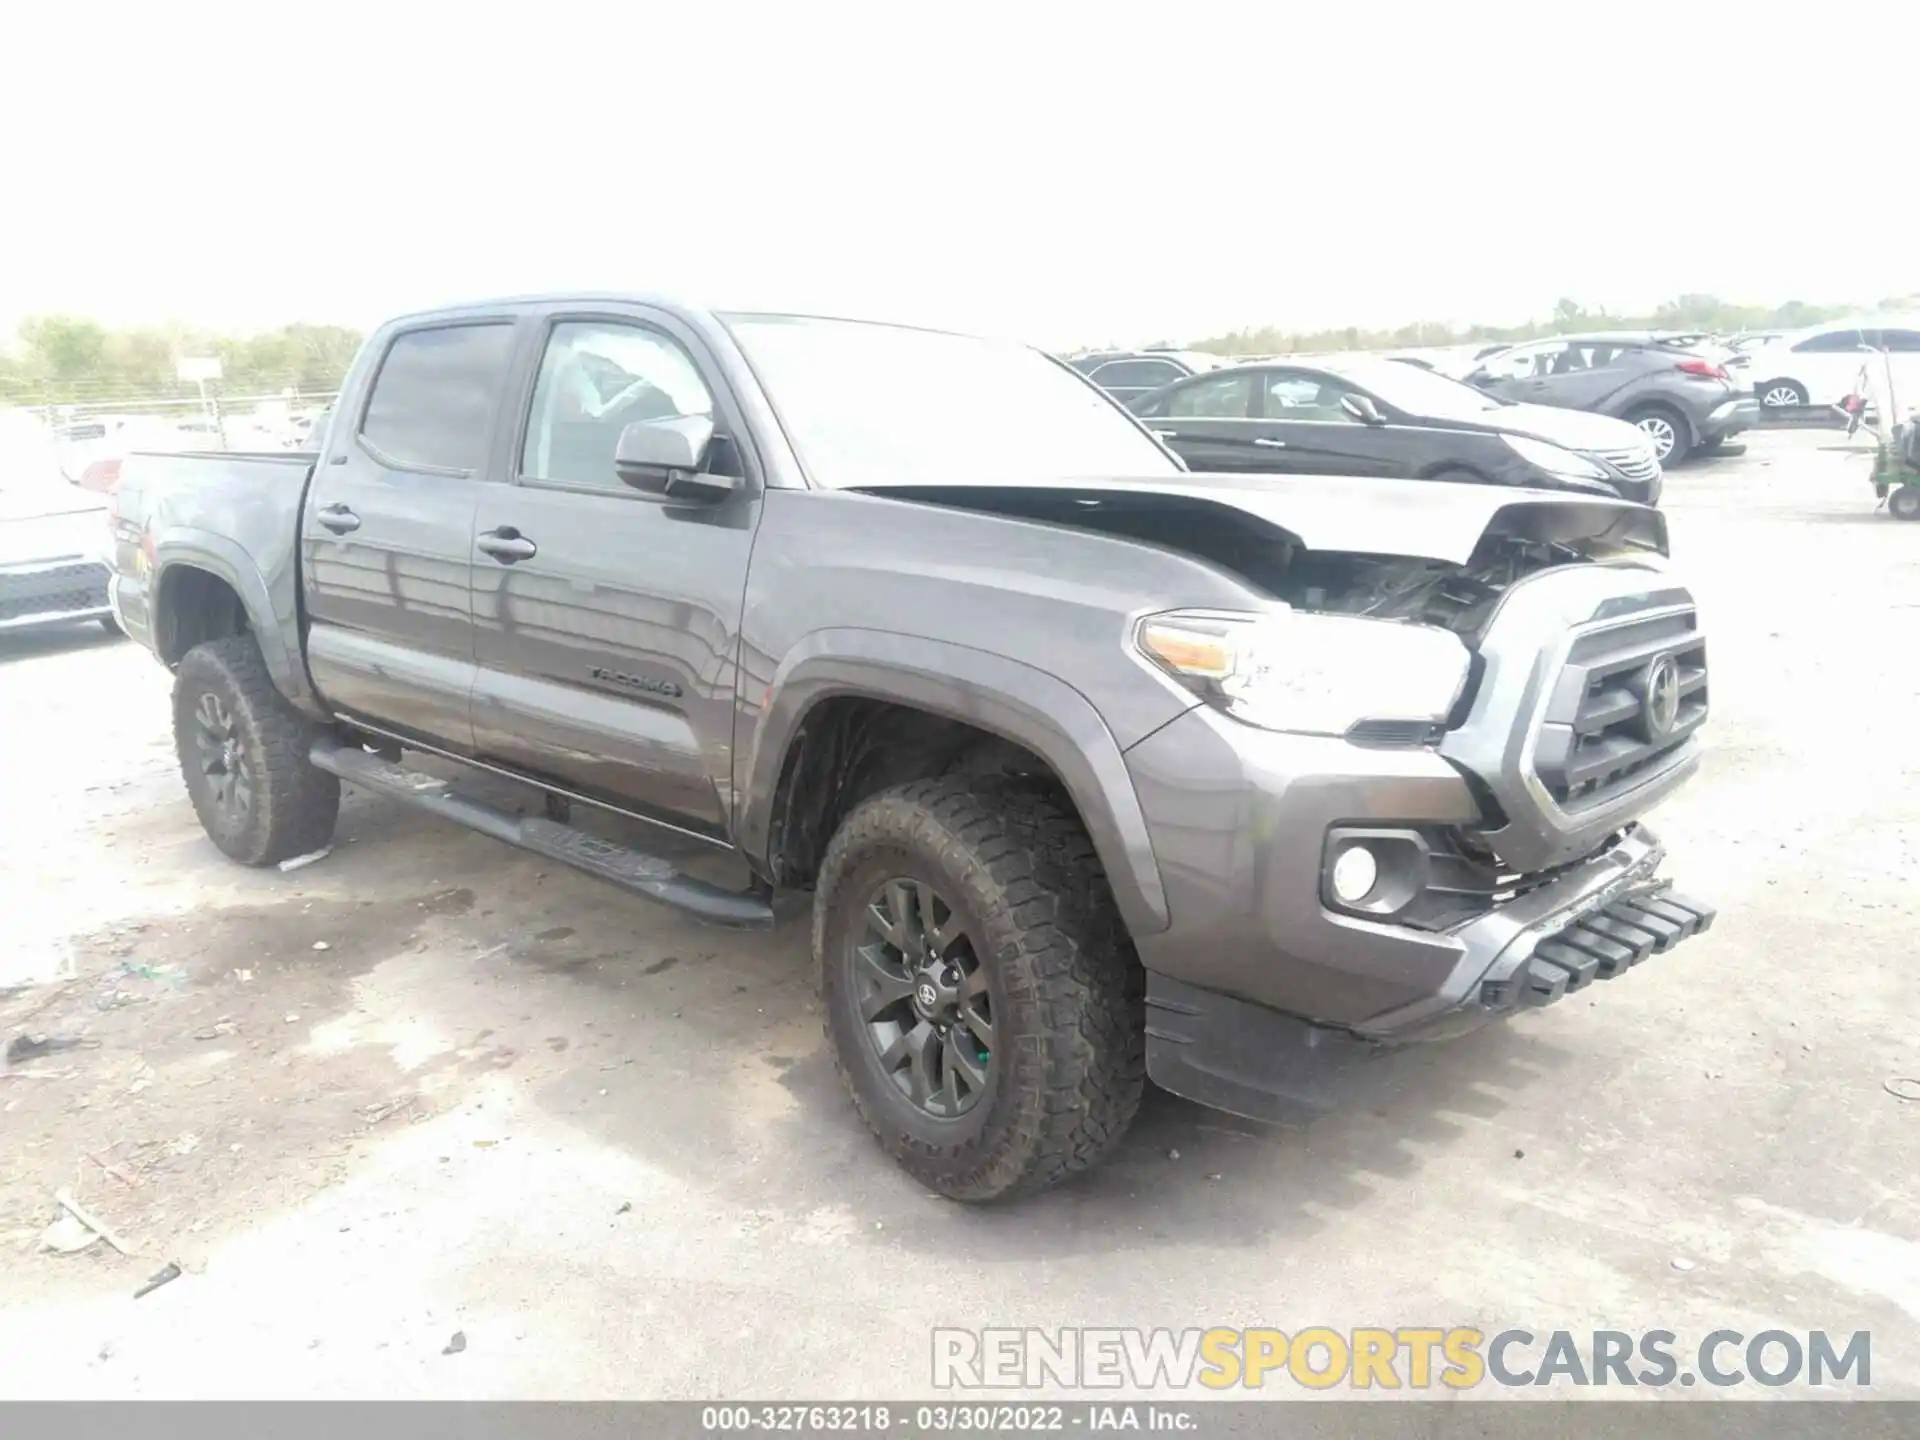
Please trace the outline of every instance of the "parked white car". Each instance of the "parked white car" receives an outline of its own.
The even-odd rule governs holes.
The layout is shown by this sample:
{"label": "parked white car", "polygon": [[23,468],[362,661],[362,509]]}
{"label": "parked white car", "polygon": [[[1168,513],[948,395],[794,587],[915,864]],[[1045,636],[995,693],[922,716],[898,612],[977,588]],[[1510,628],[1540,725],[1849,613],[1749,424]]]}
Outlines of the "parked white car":
{"label": "parked white car", "polygon": [[28,417],[0,415],[0,632],[52,624],[92,620],[115,630],[108,596],[110,539],[107,496],[76,486],[61,473],[58,449],[51,434]]}
{"label": "parked white car", "polygon": [[1852,392],[1869,351],[1886,350],[1898,405],[1903,412],[1920,399],[1920,320],[1890,320],[1884,318],[1830,323],[1790,333],[1750,352],[1745,370],[1763,407],[1770,409],[1811,405],[1834,406]]}

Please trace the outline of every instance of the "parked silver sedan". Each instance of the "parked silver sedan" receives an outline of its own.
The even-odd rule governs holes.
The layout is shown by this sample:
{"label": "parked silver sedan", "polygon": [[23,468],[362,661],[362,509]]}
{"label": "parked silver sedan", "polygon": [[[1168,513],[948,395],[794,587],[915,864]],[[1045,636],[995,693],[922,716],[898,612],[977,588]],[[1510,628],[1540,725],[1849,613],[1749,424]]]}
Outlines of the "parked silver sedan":
{"label": "parked silver sedan", "polygon": [[0,436],[0,631],[91,620],[116,631],[108,599],[109,495],[81,488],[62,475],[51,439],[31,423],[14,422]]}

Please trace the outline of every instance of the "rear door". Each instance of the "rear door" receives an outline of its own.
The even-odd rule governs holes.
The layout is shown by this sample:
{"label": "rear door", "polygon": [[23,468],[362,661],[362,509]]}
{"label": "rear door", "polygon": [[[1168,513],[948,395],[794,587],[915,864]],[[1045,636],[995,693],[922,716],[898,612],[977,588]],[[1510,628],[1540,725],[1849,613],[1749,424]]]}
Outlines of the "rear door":
{"label": "rear door", "polygon": [[1252,417],[1256,391],[1257,371],[1235,370],[1194,377],[1153,397],[1150,404],[1139,407],[1142,422],[1155,432],[1192,470],[1204,472],[1253,472],[1280,469],[1278,445],[1264,442]]}
{"label": "rear door", "polygon": [[[532,329],[518,368],[513,428],[498,455],[500,483],[487,486],[471,527],[477,664],[472,710],[480,757],[562,788],[711,839],[725,835],[731,807],[731,750],[740,618],[750,545],[760,509],[760,488],[744,425],[699,338],[676,319],[643,307],[616,306],[586,311],[552,310]],[[719,504],[669,504],[626,487],[613,470],[619,432],[631,422],[695,413],[712,415],[720,433],[709,469],[748,477],[748,486]]]}
{"label": "rear door", "polygon": [[316,689],[333,707],[348,715],[462,754],[472,749],[469,700],[475,671],[470,577],[475,506],[488,482],[484,470],[514,351],[515,321],[504,315],[428,323],[398,330],[389,337],[359,414],[340,416],[314,469],[300,536],[308,664]]}

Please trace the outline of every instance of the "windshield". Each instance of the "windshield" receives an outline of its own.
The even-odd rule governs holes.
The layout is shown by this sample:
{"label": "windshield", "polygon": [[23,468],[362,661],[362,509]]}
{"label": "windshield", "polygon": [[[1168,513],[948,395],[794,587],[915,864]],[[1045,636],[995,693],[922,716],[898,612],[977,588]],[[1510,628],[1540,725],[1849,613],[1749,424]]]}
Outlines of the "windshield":
{"label": "windshield", "polygon": [[908,483],[1005,484],[1028,480],[1178,474],[1179,466],[1106,397],[1074,372],[1035,350],[1013,343],[872,323],[760,315],[722,317],[757,373],[812,483],[833,489]]}
{"label": "windshield", "polygon": [[1389,360],[1341,361],[1326,367],[1330,372],[1354,382],[1390,405],[1408,413],[1427,417],[1477,420],[1503,407],[1502,402],[1468,385],[1410,364]]}

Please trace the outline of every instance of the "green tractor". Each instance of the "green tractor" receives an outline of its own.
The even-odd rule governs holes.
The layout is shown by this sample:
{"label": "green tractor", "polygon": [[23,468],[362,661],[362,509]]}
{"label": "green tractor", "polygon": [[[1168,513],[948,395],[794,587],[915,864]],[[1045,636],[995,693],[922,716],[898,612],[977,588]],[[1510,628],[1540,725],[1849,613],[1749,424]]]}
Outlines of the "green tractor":
{"label": "green tractor", "polygon": [[1872,480],[1876,496],[1885,501],[1888,513],[1896,519],[1911,521],[1920,519],[1920,424],[1910,421],[1893,427],[1890,436],[1882,441],[1875,452]]}
{"label": "green tractor", "polygon": [[1892,418],[1899,414],[1890,368],[1881,355],[1874,356],[1879,363],[1865,363],[1853,390],[1840,405],[1848,418],[1846,433],[1850,441],[1864,422],[1874,436],[1873,463],[1870,476],[1876,497],[1885,503],[1889,516],[1902,521],[1920,520],[1920,416],[1901,421]]}

